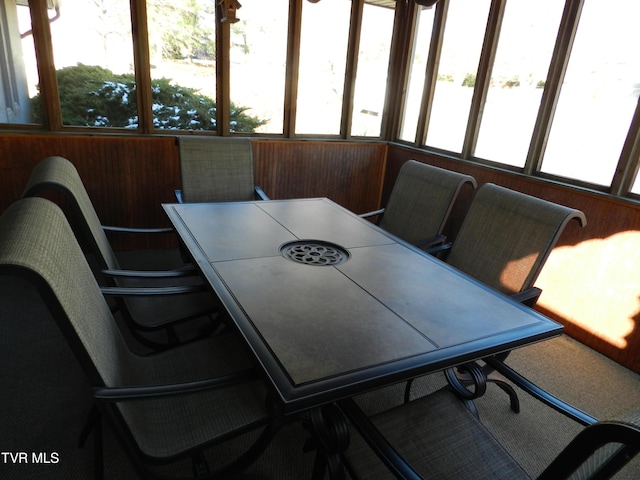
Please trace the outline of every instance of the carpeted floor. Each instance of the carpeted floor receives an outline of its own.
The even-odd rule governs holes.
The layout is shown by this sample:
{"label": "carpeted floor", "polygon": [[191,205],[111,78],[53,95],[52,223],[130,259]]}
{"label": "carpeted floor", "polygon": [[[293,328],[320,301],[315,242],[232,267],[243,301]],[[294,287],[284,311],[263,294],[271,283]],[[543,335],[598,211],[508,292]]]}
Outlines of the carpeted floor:
{"label": "carpeted floor", "polygon": [[[83,449],[77,448],[77,439],[90,408],[90,389],[79,366],[33,288],[25,281],[11,277],[0,277],[0,453],[0,479],[63,479],[68,480],[92,478],[92,453],[89,445]],[[640,407],[640,377],[567,337],[561,337],[512,352],[508,363],[543,387],[599,418],[611,418],[628,409]],[[522,412],[516,415],[509,410],[507,398],[499,389],[490,386],[486,395],[477,402],[482,420],[534,478],[582,427],[577,425],[524,394],[520,395]],[[308,435],[298,422],[284,428],[264,455],[248,471],[264,478],[287,480],[310,478],[314,453],[304,453],[302,447]],[[105,475],[107,479],[125,479],[137,478],[114,438],[107,429],[106,436]],[[373,412],[396,404],[402,400],[402,384],[364,395],[357,400],[366,411]],[[445,384],[444,377],[438,374],[418,380],[412,391],[414,395],[423,395]],[[640,461],[636,460],[616,477],[622,479],[640,479]]]}

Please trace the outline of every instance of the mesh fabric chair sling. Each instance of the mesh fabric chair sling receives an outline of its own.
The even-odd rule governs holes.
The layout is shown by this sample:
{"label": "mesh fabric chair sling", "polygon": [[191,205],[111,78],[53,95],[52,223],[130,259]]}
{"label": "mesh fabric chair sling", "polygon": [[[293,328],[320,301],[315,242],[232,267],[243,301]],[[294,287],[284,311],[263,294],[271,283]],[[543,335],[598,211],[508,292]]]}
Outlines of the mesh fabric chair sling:
{"label": "mesh fabric chair sling", "polygon": [[428,247],[444,240],[442,233],[455,201],[464,185],[468,184],[474,189],[477,183],[473,177],[415,161],[410,159],[402,167],[385,208],[377,211],[361,215],[365,218],[381,214],[377,224],[385,230],[410,243],[420,247]]}
{"label": "mesh fabric chair sling", "polygon": [[[582,226],[586,225],[586,218],[581,211],[560,205],[499,186],[488,183],[478,189],[460,229],[453,243],[448,245],[449,251],[445,259],[447,263],[491,287],[528,306],[533,306],[542,292],[534,284],[552,250],[566,226],[571,220],[575,220]],[[513,411],[519,411],[519,403],[514,390],[497,375],[491,375],[493,368],[485,365],[484,372],[490,381],[494,382],[509,394]],[[468,374],[461,374],[460,378],[467,382],[470,378]],[[506,358],[507,352],[499,357],[500,362]],[[404,398],[408,400],[410,382]]]}
{"label": "mesh fabric chair sling", "polygon": [[[532,289],[548,257],[566,226],[571,220],[575,220],[582,226],[586,226],[586,218],[581,211],[560,205],[492,184],[485,184],[478,191],[463,222],[460,230],[446,258],[447,263],[499,291],[520,298],[525,297],[525,292]],[[533,289],[531,293],[536,301],[540,291]]]}
{"label": "mesh fabric chair sling", "polygon": [[[352,400],[341,401],[340,406],[355,427],[350,444],[345,456],[355,479],[374,479],[395,478],[408,479],[431,478],[443,480],[492,479],[516,480],[531,478],[500,443],[447,387],[433,393],[368,418]],[[565,449],[551,462],[538,478],[542,480],[558,480],[567,478],[600,479],[610,478],[640,451],[640,410],[617,420],[592,423],[579,433]],[[577,471],[580,475],[572,476]]]}
{"label": "mesh fabric chair sling", "polygon": [[[265,427],[254,447],[246,449],[237,462],[230,462],[229,468],[242,469],[264,449],[279,426],[280,420],[268,412],[265,401],[265,386],[255,379],[252,365],[240,343],[231,335],[215,336],[146,357],[137,356],[128,349],[113,319],[109,308],[63,213],[54,203],[42,198],[29,198],[15,202],[0,218],[0,274],[25,277],[35,285],[85,372],[94,390],[95,414],[93,423],[97,457],[95,463],[97,476],[101,476],[101,423],[105,420],[113,427],[125,451],[140,475],[149,475],[148,464],[162,464],[192,457],[199,472],[206,467],[201,453],[204,449],[247,431]],[[83,444],[89,431],[82,434]]]}
{"label": "mesh fabric chair sling", "polygon": [[[72,209],[75,222],[81,231],[77,233],[87,242],[101,269],[100,281],[111,287],[122,287],[128,290],[118,290],[123,294],[129,292],[129,296],[116,298],[116,304],[131,332],[138,342],[152,349],[162,349],[211,333],[217,325],[218,303],[212,294],[205,291],[196,269],[189,265],[173,270],[134,271],[121,269],[117,259],[77,170],[69,160],[61,157],[48,157],[39,162],[33,170],[24,192],[23,197],[36,196],[52,190],[62,193]],[[194,326],[180,338],[176,332],[177,326]],[[167,338],[158,338],[153,332],[163,331]],[[147,232],[140,229],[124,229],[128,230]]]}
{"label": "mesh fabric chair sling", "polygon": [[182,189],[175,192],[177,198],[180,203],[247,201],[259,199],[269,200],[260,187],[254,186],[253,159],[251,141],[247,138],[237,138],[203,137],[199,136],[187,137],[182,136],[177,139],[179,148]]}

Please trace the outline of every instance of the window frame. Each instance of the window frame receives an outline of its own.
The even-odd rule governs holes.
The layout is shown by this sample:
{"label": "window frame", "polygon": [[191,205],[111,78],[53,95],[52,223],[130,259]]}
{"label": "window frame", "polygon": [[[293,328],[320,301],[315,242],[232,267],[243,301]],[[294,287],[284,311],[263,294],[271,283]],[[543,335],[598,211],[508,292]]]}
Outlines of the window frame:
{"label": "window frame", "polygon": [[[429,126],[430,108],[433,98],[443,39],[443,32],[450,0],[440,0],[437,4],[423,92],[423,97],[415,142],[407,142],[399,138],[401,132],[399,128],[392,133],[392,141],[404,145],[415,146],[427,152],[460,160],[468,161],[573,187],[629,199],[640,200],[640,195],[631,192],[636,176],[640,173],[640,98],[631,122],[612,182],[609,186],[598,185],[566,177],[557,176],[542,172],[542,163],[560,93],[585,0],[566,0],[543,94],[525,164],[521,168],[474,156],[474,152],[494,59],[507,0],[492,0],[476,80],[466,132],[461,153],[446,151],[425,145]],[[410,47],[404,54],[411,54]]]}
{"label": "window frame", "polygon": [[[342,139],[356,141],[387,141],[416,148],[421,151],[461,161],[467,161],[572,187],[598,192],[618,198],[640,201],[640,195],[630,192],[640,171],[640,98],[636,107],[610,186],[602,186],[541,172],[543,158],[559,96],[585,0],[566,0],[535,125],[524,166],[520,168],[474,156],[485,101],[507,0],[492,0],[483,43],[465,136],[461,153],[448,152],[425,145],[449,5],[451,0],[439,0],[435,6],[434,19],[418,120],[414,142],[400,139],[407,85],[419,6],[413,0],[397,0],[395,7],[394,22],[380,137],[351,136],[351,129],[361,27],[365,0],[351,0],[351,21],[349,33],[339,136],[295,134],[296,106],[303,1],[308,0],[289,0],[285,86],[282,134],[268,133],[248,134],[257,137],[284,138]],[[57,82],[46,1],[30,0],[29,4],[43,109],[43,124],[0,124],[0,131],[46,131],[52,133],[166,135],[166,131],[153,129],[151,79],[146,0],[130,0],[135,73],[139,111],[139,124],[137,129],[68,126],[62,124]],[[230,82],[228,53],[230,45],[230,24],[217,22],[216,31],[216,75],[217,131],[193,133],[226,136],[241,135],[229,132]]]}

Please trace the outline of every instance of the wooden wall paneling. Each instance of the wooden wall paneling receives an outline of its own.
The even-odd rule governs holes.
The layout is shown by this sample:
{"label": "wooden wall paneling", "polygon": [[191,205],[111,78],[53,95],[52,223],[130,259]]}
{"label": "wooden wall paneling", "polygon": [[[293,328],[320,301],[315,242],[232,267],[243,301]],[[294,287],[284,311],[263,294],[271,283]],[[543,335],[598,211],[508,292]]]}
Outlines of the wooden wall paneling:
{"label": "wooden wall paneling", "polygon": [[543,293],[536,308],[564,325],[565,333],[640,374],[640,277],[637,273],[640,263],[640,206],[592,192],[544,182],[528,177],[453,159],[448,159],[392,144],[389,148],[385,193],[401,165],[410,158],[469,174],[475,177],[479,185],[490,182],[542,198],[579,209],[585,213],[588,225],[582,229],[574,221],[568,225],[547,262],[537,282]]}
{"label": "wooden wall paneling", "polygon": [[[159,205],[164,202],[174,202],[173,190],[180,187],[179,156],[174,137],[148,136],[104,136],[7,134],[0,136],[2,187],[0,191],[0,209],[4,210],[8,205],[20,197],[33,167],[43,158],[53,155],[63,156],[73,162],[80,174],[103,224],[146,227],[167,226],[168,222]],[[358,213],[378,209],[385,166],[387,147],[386,143],[323,142],[253,140],[256,183],[274,198],[297,198],[325,196]],[[111,235],[114,248],[122,250],[173,247],[173,236],[159,241],[158,237]]]}
{"label": "wooden wall paneling", "polygon": [[327,197],[358,214],[377,209],[381,196],[381,186],[384,173],[387,146],[383,143],[326,142],[304,141],[285,141],[253,140],[256,183],[264,188],[267,195],[274,199],[321,197]]}
{"label": "wooden wall paneling", "polygon": [[[174,201],[173,192],[180,184],[177,146],[173,137],[101,137],[61,135],[1,135],[0,140],[2,187],[0,197],[0,207],[2,211],[10,204],[20,198],[32,168],[42,159],[48,156],[57,155],[68,159],[76,166],[99,216],[103,224],[139,227],[169,226],[168,221],[161,208],[161,203]],[[175,245],[175,239],[168,235],[161,239],[156,236],[135,236],[119,234],[111,237],[115,249],[161,248]]]}

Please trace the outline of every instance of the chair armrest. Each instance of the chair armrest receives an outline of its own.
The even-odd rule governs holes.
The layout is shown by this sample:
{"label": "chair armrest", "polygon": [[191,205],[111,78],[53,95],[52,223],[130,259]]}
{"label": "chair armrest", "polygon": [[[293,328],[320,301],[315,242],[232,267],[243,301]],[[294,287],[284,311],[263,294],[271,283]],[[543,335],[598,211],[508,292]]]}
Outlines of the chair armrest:
{"label": "chair armrest", "polygon": [[385,211],[385,209],[384,208],[377,210],[369,212],[368,212],[358,215],[361,218],[367,218],[379,215],[382,215]]}
{"label": "chair armrest", "polygon": [[255,186],[254,188],[256,199],[261,200],[267,201],[270,200],[270,199],[260,186]]}
{"label": "chair armrest", "polygon": [[[541,474],[538,480],[554,480],[560,478],[570,478],[573,473],[584,465],[590,472],[581,471],[585,474],[594,473],[587,478],[610,478],[635,456],[640,450],[640,426],[637,420],[640,416],[640,412],[635,411],[631,416],[618,420],[599,422],[586,428],[580,432]],[[615,448],[602,448],[608,445]]]}
{"label": "chair armrest", "polygon": [[243,371],[229,375],[201,380],[174,384],[156,385],[131,386],[127,387],[102,387],[94,388],[93,394],[95,399],[107,402],[116,402],[142,400],[153,398],[161,398],[171,396],[191,394],[209,390],[222,388],[249,381],[258,378],[256,371],[252,369],[248,369]]}
{"label": "chair armrest", "polygon": [[437,235],[433,237],[419,242],[413,243],[413,245],[423,250],[428,251],[433,248],[443,245],[446,239],[446,235]]}
{"label": "chair armrest", "polygon": [[349,398],[338,402],[338,406],[374,452],[383,462],[395,477],[399,479],[414,480],[422,480],[423,477],[416,472],[397,452],[384,436],[367,417],[353,399]]}
{"label": "chair armrest", "polygon": [[425,252],[435,256],[436,255],[442,252],[450,250],[453,244],[450,241],[449,243],[438,245],[434,247],[430,248],[424,250]]}
{"label": "chair armrest", "polygon": [[520,388],[535,398],[562,414],[585,426],[594,424],[599,420],[568,403],[556,397],[533,383],[495,357],[489,357],[482,359],[491,367]]}
{"label": "chair armrest", "polygon": [[542,292],[542,290],[536,287],[532,287],[521,292],[511,295],[510,294],[510,298],[522,304],[533,308],[535,305]]}
{"label": "chair armrest", "polygon": [[144,234],[167,233],[174,233],[173,229],[169,227],[163,228],[133,228],[129,227],[109,226],[103,225],[102,229],[107,232],[124,233],[139,233]]}
{"label": "chair armrest", "polygon": [[171,295],[195,293],[199,293],[207,291],[203,283],[199,285],[171,286],[165,287],[141,287],[137,288],[123,287],[100,287],[100,291],[105,295],[116,296],[148,296]]}
{"label": "chair armrest", "polygon": [[[255,198],[259,200],[263,200],[266,201],[270,200],[270,199],[260,186],[255,186],[254,188]],[[185,203],[183,198],[182,191],[178,189],[177,188],[174,192],[176,199],[178,203]]]}
{"label": "chair armrest", "polygon": [[170,278],[195,276],[199,274],[198,270],[196,269],[194,265],[186,265],[183,267],[171,270],[136,270],[114,269],[105,269],[101,271],[102,274],[114,277],[145,278]]}

